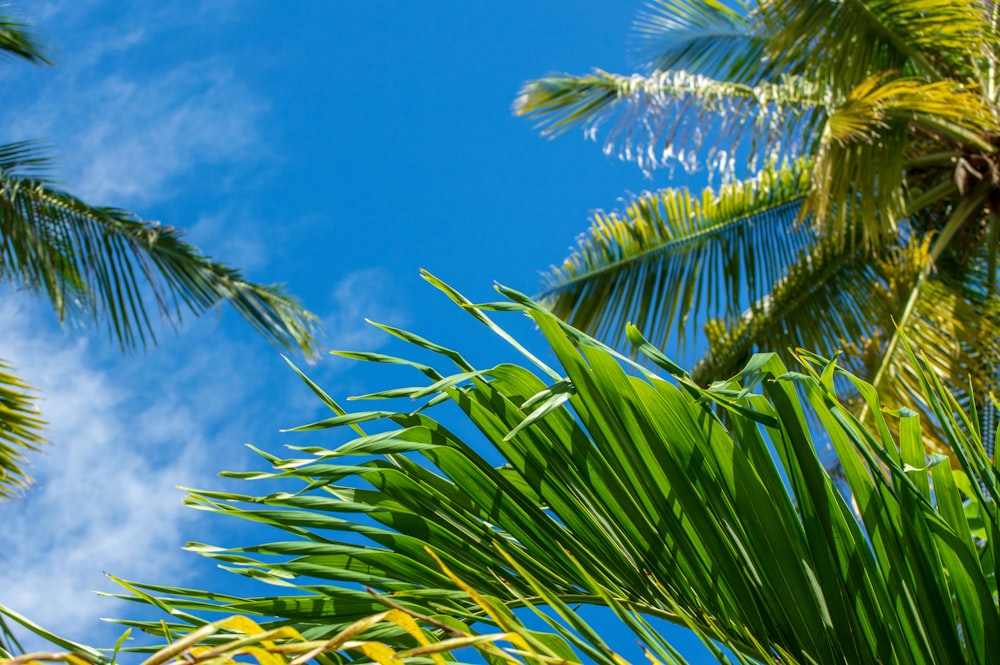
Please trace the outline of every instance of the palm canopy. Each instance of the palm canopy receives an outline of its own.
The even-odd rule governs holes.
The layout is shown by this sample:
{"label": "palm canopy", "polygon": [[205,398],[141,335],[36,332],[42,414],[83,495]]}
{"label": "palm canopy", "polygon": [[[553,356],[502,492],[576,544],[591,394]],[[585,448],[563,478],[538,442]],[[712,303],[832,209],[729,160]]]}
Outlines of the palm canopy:
{"label": "palm canopy", "polygon": [[[314,354],[318,350],[315,338],[316,319],[277,285],[260,285],[246,280],[240,272],[201,253],[196,247],[184,241],[180,229],[145,221],[124,210],[92,206],[54,186],[46,177],[47,157],[36,142],[20,142],[0,146],[0,279],[50,300],[60,320],[99,322],[124,349],[155,343],[155,326],[150,309],[172,323],[179,323],[184,313],[200,314],[223,302],[229,302],[248,323],[266,338],[282,347]],[[42,425],[29,387],[0,360],[0,499],[7,497],[28,480],[23,470],[24,452],[42,444]],[[36,63],[48,62],[25,24],[0,15],[0,52]]]}
{"label": "palm canopy", "polygon": [[555,312],[589,331],[622,340],[626,322],[635,321],[657,345],[682,344],[694,325],[705,324],[706,336],[694,350],[705,353],[694,374],[703,383],[731,375],[753,351],[805,345],[828,354],[845,347],[847,365],[874,382],[888,403],[902,403],[920,391],[899,344],[898,330],[927,352],[935,370],[954,386],[994,386],[999,308],[995,295],[1000,230],[995,214],[1000,198],[997,7],[991,2],[975,0],[823,0],[784,2],[764,0],[748,5],[691,0],[652,1],[636,23],[637,50],[645,59],[646,73],[622,76],[599,71],[585,76],[553,75],[526,84],[514,107],[551,136],[581,125],[591,137],[605,132],[605,149],[650,170],[671,163],[715,172],[725,184],[698,197],[674,189],[643,194],[621,213],[599,214],[574,254],[551,272],[542,297]]}
{"label": "palm canopy", "polygon": [[[591,625],[574,609],[581,604],[607,607],[632,631],[655,663],[685,663],[666,637],[663,620],[694,630],[720,662],[806,664],[995,663],[1000,645],[996,579],[1000,470],[984,453],[977,423],[912,355],[910,364],[960,463],[960,470],[929,456],[915,411],[875,412],[874,427],[864,427],[836,397],[834,376],[853,382],[864,399],[877,404],[875,389],[830,362],[802,351],[791,369],[772,354],[757,355],[733,378],[705,390],[631,327],[628,337],[656,368],[653,372],[565,323],[521,294],[503,289],[505,301],[476,305],[432,278],[460,306],[514,346],[513,362],[477,368],[461,353],[409,332],[382,326],[409,344],[404,356],[345,352],[343,356],[415,369],[416,383],[360,397],[361,406],[349,411],[302,374],[302,378],[330,410],[330,417],[295,429],[325,432],[330,442],[293,448],[287,457],[260,451],[268,470],[223,474],[246,481],[267,481],[263,491],[191,491],[190,506],[275,528],[274,541],[233,546],[192,543],[188,547],[226,569],[271,585],[258,596],[125,581],[124,597],[156,606],[170,616],[123,623],[171,640],[173,646],[148,662],[159,663],[198,643],[185,663],[218,656],[271,654],[259,662],[305,662],[304,653],[338,652],[333,662],[390,663],[434,653],[437,665],[463,661],[451,648],[490,643],[499,634],[513,646],[501,656],[486,649],[485,662],[578,663],[625,665],[613,648],[608,621]],[[534,354],[494,320],[497,311],[528,314],[544,336],[545,354]],[[822,466],[808,419],[816,419],[835,450],[858,514]],[[390,608],[422,622],[424,634],[386,617]],[[94,662],[107,663],[108,657],[66,641],[57,642]],[[0,607],[10,617],[42,632],[22,617]],[[219,619],[235,613],[254,623]]]}

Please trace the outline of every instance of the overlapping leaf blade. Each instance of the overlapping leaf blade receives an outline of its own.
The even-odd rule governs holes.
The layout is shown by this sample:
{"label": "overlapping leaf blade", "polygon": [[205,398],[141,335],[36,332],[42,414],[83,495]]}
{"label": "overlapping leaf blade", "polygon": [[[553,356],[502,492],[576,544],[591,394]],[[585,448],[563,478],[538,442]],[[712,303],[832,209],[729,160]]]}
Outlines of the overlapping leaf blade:
{"label": "overlapping leaf blade", "polygon": [[[740,662],[862,663],[989,662],[1000,633],[993,568],[997,512],[980,486],[997,487],[996,468],[982,455],[978,434],[957,414],[955,400],[918,366],[914,373],[964,465],[960,476],[928,458],[915,412],[876,413],[872,429],[865,429],[838,400],[833,377],[843,371],[816,356],[804,355],[802,371],[791,373],[775,355],[756,356],[734,380],[699,390],[681,373],[681,387],[641,369],[517,293],[517,308],[533,317],[560,367],[569,398],[510,435],[531,411],[520,407],[550,385],[523,366],[506,364],[462,375],[462,382],[434,381],[455,408],[440,412],[465,418],[505,464],[497,469],[471,447],[467,425],[454,430],[435,419],[438,405],[413,414],[387,410],[364,426],[373,442],[391,438],[424,444],[341,468],[321,446],[309,449],[316,462],[287,463],[273,456],[274,476],[294,491],[259,496],[200,491],[191,500],[209,509],[279,527],[292,537],[272,543],[230,548],[191,546],[225,566],[304,594],[237,598],[168,587],[134,584],[132,588],[190,621],[208,611],[246,614],[293,625],[310,638],[326,637],[377,610],[359,585],[373,586],[407,610],[437,617],[453,617],[487,631],[512,627],[495,612],[551,605],[563,612],[578,602],[608,606],[664,659],[675,657],[641,616],[667,619],[737,651]],[[842,465],[851,498],[845,498],[815,452],[819,436],[831,442]],[[378,636],[398,649],[410,644],[404,630]],[[974,529],[961,500],[975,501],[983,526]],[[878,401],[872,386],[846,374],[866,400]],[[463,583],[450,586],[426,545]],[[334,429],[355,423],[342,417],[324,425]],[[577,648],[595,649],[594,639],[584,639]],[[489,613],[474,598],[490,599]]]}

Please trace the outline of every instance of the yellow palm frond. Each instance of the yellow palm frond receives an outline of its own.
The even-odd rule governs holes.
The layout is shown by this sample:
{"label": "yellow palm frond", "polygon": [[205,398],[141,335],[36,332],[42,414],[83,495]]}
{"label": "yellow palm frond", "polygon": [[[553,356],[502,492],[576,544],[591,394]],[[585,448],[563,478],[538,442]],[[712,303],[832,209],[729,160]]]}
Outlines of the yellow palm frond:
{"label": "yellow palm frond", "polygon": [[37,450],[46,442],[41,433],[45,423],[40,416],[33,391],[24,380],[14,374],[10,365],[0,359],[0,499],[10,498],[20,489],[26,487],[30,479],[25,469],[27,461],[25,452]]}

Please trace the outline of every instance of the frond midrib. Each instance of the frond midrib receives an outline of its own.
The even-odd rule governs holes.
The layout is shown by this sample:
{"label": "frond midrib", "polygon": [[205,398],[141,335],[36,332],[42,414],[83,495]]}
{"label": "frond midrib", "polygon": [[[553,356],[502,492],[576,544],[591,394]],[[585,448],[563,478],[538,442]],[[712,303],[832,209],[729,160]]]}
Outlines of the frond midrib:
{"label": "frond midrib", "polygon": [[618,270],[647,258],[676,249],[695,242],[716,233],[745,224],[760,216],[801,204],[805,197],[799,197],[778,204],[763,207],[731,220],[720,220],[709,226],[699,229],[691,235],[671,239],[641,251],[620,262],[610,263],[593,270],[582,273],[549,287],[537,295],[538,299],[546,300],[582,281],[588,281],[604,273]]}

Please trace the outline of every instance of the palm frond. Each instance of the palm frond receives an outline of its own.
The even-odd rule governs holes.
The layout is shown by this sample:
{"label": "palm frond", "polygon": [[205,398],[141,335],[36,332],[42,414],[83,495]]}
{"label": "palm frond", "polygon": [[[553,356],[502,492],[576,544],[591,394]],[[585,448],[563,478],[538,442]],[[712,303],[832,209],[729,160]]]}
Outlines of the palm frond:
{"label": "palm frond", "polygon": [[[915,309],[904,330],[905,336],[913,348],[921,351],[929,368],[960,396],[984,395],[996,388],[996,378],[993,366],[1000,358],[1000,303],[994,298],[979,302],[959,285],[943,280],[931,278],[922,285]],[[913,404],[920,397],[920,384],[902,349],[898,353],[886,358],[877,367],[885,365],[884,378],[879,387],[884,402],[890,405]]]}
{"label": "palm frond", "polygon": [[818,87],[801,78],[784,78],[778,82],[762,82],[752,85],[732,83],[682,71],[655,72],[649,76],[621,76],[598,71],[588,76],[555,75],[526,83],[514,105],[515,114],[532,118],[544,135],[556,135],[580,125],[592,139],[606,124],[605,151],[649,169],[676,162],[691,170],[705,163],[729,177],[735,173],[735,154],[746,141],[749,145],[751,166],[780,163],[784,157],[798,155],[829,101]]}
{"label": "palm frond", "polygon": [[[868,246],[881,245],[898,233],[898,224],[912,212],[905,186],[908,147],[913,140],[913,132],[942,135],[982,147],[989,146],[988,137],[998,130],[996,115],[978,93],[968,91],[953,81],[933,83],[890,77],[883,73],[872,76],[857,86],[828,114],[816,156],[810,193],[804,210],[821,226],[828,226],[825,236],[856,239]],[[952,168],[941,170],[940,178],[951,179]],[[852,202],[848,215],[847,201]],[[950,146],[944,141],[942,149]]]}
{"label": "palm frond", "polygon": [[91,206],[53,187],[36,173],[46,163],[34,144],[5,145],[0,152],[0,278],[46,293],[60,318],[79,316],[105,324],[110,336],[124,347],[143,346],[156,339],[148,301],[155,301],[159,314],[172,322],[180,322],[184,310],[199,314],[224,301],[230,303],[251,326],[275,344],[312,353],[316,351],[314,336],[315,318],[275,285],[259,285],[245,280],[239,272],[200,253],[198,249],[183,241],[180,230],[142,220],[123,210]]}
{"label": "palm frond", "polygon": [[34,393],[24,380],[13,374],[11,366],[0,359],[0,500],[13,497],[17,491],[25,487],[30,480],[25,470],[26,452],[37,450],[45,441],[41,434],[44,423],[39,414]]}
{"label": "palm frond", "polygon": [[946,137],[968,142],[981,149],[990,149],[989,135],[996,133],[1000,127],[993,106],[986,101],[978,91],[969,89],[960,83],[952,80],[928,83],[915,78],[900,78],[890,73],[880,72],[859,83],[829,112],[823,132],[823,141],[843,144],[872,143],[878,140],[883,129],[901,123],[907,123],[929,134],[940,133]]}
{"label": "palm frond", "polygon": [[739,11],[719,2],[699,2],[692,0],[654,0],[637,17],[632,29],[634,48],[644,67],[649,71],[682,70],[716,79],[739,83],[753,83],[759,80],[762,72],[764,42],[754,31],[745,8]]}
{"label": "palm frond", "polygon": [[884,303],[877,297],[878,285],[885,280],[864,250],[833,243],[821,243],[800,254],[792,264],[786,267],[780,279],[772,283],[770,292],[757,301],[735,320],[713,319],[706,326],[708,350],[692,371],[692,378],[701,386],[736,374],[754,353],[770,349],[788,361],[796,348],[816,349],[819,354],[831,356],[847,343],[871,337],[876,321],[885,319]]}
{"label": "palm frond", "polygon": [[[607,606],[659,658],[674,663],[669,645],[648,620],[657,617],[694,629],[707,643],[729,647],[741,662],[803,663],[988,662],[1000,647],[995,558],[999,528],[1000,474],[984,453],[976,430],[934,378],[917,366],[922,392],[958,456],[961,472],[928,458],[915,413],[874,411],[875,426],[864,429],[839,401],[832,382],[835,375],[854,382],[863,398],[878,403],[872,387],[812,354],[795,373],[771,355],[755,356],[735,379],[700,390],[680,371],[670,383],[567,325],[522,295],[505,290],[510,302],[465,307],[482,319],[491,310],[526,312],[536,321],[559,364],[567,399],[547,404],[539,415],[523,406],[552,385],[525,367],[505,363],[444,384],[385,391],[393,399],[411,393],[422,408],[400,412],[379,397],[375,410],[346,411],[328,399],[333,416],[298,429],[348,433],[348,444],[296,448],[288,460],[262,452],[272,471],[233,475],[281,482],[288,490],[260,495],[210,491],[192,492],[192,505],[279,528],[283,540],[244,547],[191,546],[233,571],[289,590],[248,598],[166,586],[126,583],[128,596],[171,612],[169,621],[126,621],[136,627],[182,635],[209,624],[205,616],[219,612],[259,618],[263,630],[291,624],[308,641],[334,638],[353,622],[385,609],[356,585],[371,585],[405,612],[503,630],[512,612],[547,606],[574,627],[587,625],[569,606],[587,604]],[[815,449],[820,435],[834,446],[859,515],[823,468]],[[505,463],[498,469],[457,433],[472,429]],[[377,638],[397,650],[413,643],[411,634],[391,628]],[[449,366],[455,354],[437,347]],[[632,340],[651,349],[632,328]],[[804,427],[811,417],[821,432]],[[433,347],[413,336],[423,351]]]}
{"label": "palm frond", "polygon": [[873,74],[895,70],[940,81],[954,63],[969,63],[983,54],[988,17],[980,0],[902,0],[891,2],[872,0],[800,0],[793,2],[762,0],[755,11],[759,34],[766,36],[768,57],[795,73],[806,73],[815,80],[828,81],[835,93],[842,95]]}
{"label": "palm frond", "polygon": [[0,53],[10,56],[20,58],[36,64],[51,64],[44,54],[42,47],[36,42],[29,25],[8,15],[0,15]]}
{"label": "palm frond", "polygon": [[[928,368],[967,404],[977,394],[981,396],[996,389],[996,375],[994,367],[1000,358],[1000,303],[996,296],[983,293],[968,281],[960,281],[947,274],[934,274],[933,247],[929,237],[920,242],[915,241],[891,253],[880,262],[881,273],[886,276],[882,296],[886,303],[886,310],[891,316],[880,321],[882,342],[871,345],[863,370],[869,376],[887,405],[922,403],[922,386],[899,339],[906,339],[911,347],[920,351]],[[936,424],[930,419],[924,424],[934,428]]]}
{"label": "palm frond", "polygon": [[921,354],[925,365],[967,405],[972,395],[984,395],[995,388],[994,364],[1000,357],[1000,300],[983,296],[962,283],[926,273],[931,264],[929,239],[925,237],[901,246],[888,247],[876,258],[861,249],[843,250],[827,244],[802,257],[768,295],[734,323],[717,320],[706,325],[710,349],[692,371],[692,379],[702,385],[730,376],[741,368],[753,353],[771,348],[789,362],[797,348],[810,348],[830,357],[843,349],[843,363],[850,371],[876,385],[881,402],[889,408],[909,407],[921,413],[929,448],[946,453],[945,438],[923,398],[919,372],[898,340],[905,339]]}
{"label": "palm frond", "polygon": [[624,341],[625,323],[633,323],[661,346],[672,340],[683,346],[685,332],[697,324],[703,315],[733,317],[749,304],[762,298],[812,239],[810,228],[797,222],[800,204],[808,189],[809,165],[798,164],[784,169],[767,169],[752,180],[726,185],[716,192],[706,189],[698,199],[684,189],[670,189],[638,196],[622,213],[596,214],[589,234],[580,241],[578,249],[548,276],[541,298],[552,311],[575,326],[602,338]]}

